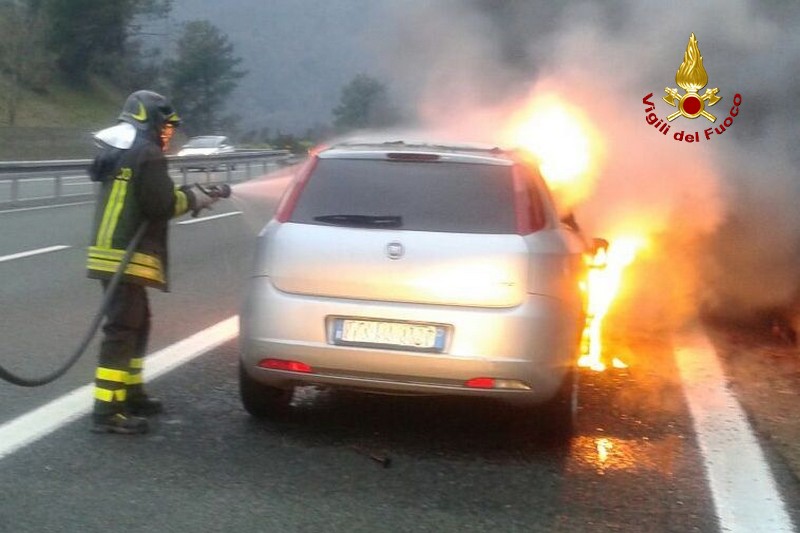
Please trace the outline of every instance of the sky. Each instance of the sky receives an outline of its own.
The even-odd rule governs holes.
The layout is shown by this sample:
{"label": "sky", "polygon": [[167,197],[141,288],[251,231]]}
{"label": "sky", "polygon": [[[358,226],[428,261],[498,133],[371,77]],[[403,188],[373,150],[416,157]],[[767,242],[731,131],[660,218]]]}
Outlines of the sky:
{"label": "sky", "polygon": [[240,67],[249,73],[242,79],[229,107],[231,112],[241,117],[243,129],[268,127],[273,132],[303,134],[308,128],[332,122],[332,110],[338,102],[341,88],[359,73],[375,72],[378,59],[373,56],[370,29],[380,17],[379,10],[386,0],[230,0],[220,1],[198,0],[175,0],[169,25],[176,27],[183,21],[201,19],[208,20],[226,34],[235,47],[234,53],[244,60]]}
{"label": "sky", "polygon": [[[557,3],[514,0],[176,0],[170,25],[192,19],[208,19],[229,36],[248,73],[231,103],[246,127],[267,127],[275,131],[300,133],[318,124],[330,122],[343,85],[362,72],[384,81],[396,105],[405,111],[414,126],[464,140],[498,143],[510,140],[502,137],[510,116],[547,97],[558,99],[583,117],[598,148],[584,197],[562,201],[592,235],[614,238],[632,232],[642,232],[653,245],[642,249],[637,263],[643,284],[667,295],[642,305],[657,314],[700,305],[723,314],[735,315],[766,308],[796,308],[800,297],[800,208],[799,151],[794,149],[800,113],[792,98],[800,93],[800,5],[785,1],[712,0],[703,2],[673,2],[662,0]],[[675,111],[662,99],[666,87],[678,88],[675,77],[691,34],[695,33],[708,75],[708,88],[718,88],[722,100],[708,109],[718,120],[676,118],[666,136],[646,122],[644,98],[651,93],[659,119]],[[728,119],[732,122],[724,132],[693,144],[673,139],[676,132],[699,133]],[[552,138],[571,136],[548,125]],[[735,99],[739,104],[735,117],[729,116]]]}

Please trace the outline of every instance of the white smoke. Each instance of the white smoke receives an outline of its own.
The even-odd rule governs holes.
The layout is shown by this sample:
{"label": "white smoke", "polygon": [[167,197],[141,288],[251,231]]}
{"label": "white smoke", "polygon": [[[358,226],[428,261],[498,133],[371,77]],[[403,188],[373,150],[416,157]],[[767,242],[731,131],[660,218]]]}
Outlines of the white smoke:
{"label": "white smoke", "polygon": [[[622,1],[604,4],[573,2],[543,6],[537,2],[486,0],[409,0],[386,8],[386,26],[379,29],[381,42],[376,49],[387,69],[382,73],[396,93],[404,96],[422,124],[466,140],[494,142],[497,131],[510,112],[537,91],[554,91],[582,109],[601,132],[607,152],[593,195],[575,211],[590,234],[611,236],[635,223],[646,225],[657,243],[640,262],[655,276],[643,283],[651,293],[670,294],[667,307],[696,309],[702,304],[730,316],[745,315],[753,311],[791,306],[797,297],[800,250],[800,186],[796,180],[798,156],[793,147],[798,116],[792,97],[800,92],[795,73],[800,65],[800,39],[796,31],[800,8],[791,4],[766,7],[745,0],[704,2]],[[691,33],[696,34],[709,78],[708,87],[718,87],[722,101],[706,109],[718,117],[714,125],[703,118],[674,120],[666,137],[646,122],[642,98],[652,92],[659,119],[676,110],[661,99],[665,87],[676,87],[675,76]],[[677,131],[695,132],[724,123],[737,93],[743,101],[731,127],[722,134],[690,144],[672,139]]]}

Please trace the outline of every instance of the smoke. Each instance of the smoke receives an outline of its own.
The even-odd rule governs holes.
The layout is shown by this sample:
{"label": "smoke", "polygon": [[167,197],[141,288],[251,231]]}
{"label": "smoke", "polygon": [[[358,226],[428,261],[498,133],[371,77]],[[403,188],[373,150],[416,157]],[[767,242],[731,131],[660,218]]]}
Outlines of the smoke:
{"label": "smoke", "polygon": [[[604,156],[597,166],[593,192],[579,205],[569,206],[590,235],[612,238],[637,229],[645,232],[651,243],[628,274],[639,311],[651,309],[655,319],[668,311],[677,323],[704,307],[716,314],[739,318],[767,309],[793,308],[798,292],[800,248],[800,184],[796,178],[799,153],[793,149],[799,115],[791,97],[800,93],[800,81],[794,77],[800,66],[799,7],[789,4],[718,0],[700,4],[629,0],[606,3],[568,2],[544,6],[532,1],[469,0],[408,1],[384,9],[380,44],[375,48],[386,68],[382,75],[415,113],[417,123],[442,135],[473,141],[494,142],[511,114],[537,95],[552,93],[579,107],[600,134]],[[696,34],[711,88],[718,87],[722,101],[706,109],[718,117],[714,125],[702,117],[674,119],[666,136],[645,121],[644,97],[651,93],[659,119],[676,110],[663,101],[664,87],[677,87],[675,80],[691,32]],[[738,93],[742,101],[730,127],[706,140],[702,130],[723,124]],[[673,135],[682,130],[702,136],[696,143],[675,140]]]}

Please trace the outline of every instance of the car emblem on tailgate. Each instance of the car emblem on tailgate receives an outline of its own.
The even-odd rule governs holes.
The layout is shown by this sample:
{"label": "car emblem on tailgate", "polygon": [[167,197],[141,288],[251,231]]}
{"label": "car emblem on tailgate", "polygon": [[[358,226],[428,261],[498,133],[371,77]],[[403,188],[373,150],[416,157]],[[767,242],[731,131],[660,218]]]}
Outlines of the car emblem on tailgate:
{"label": "car emblem on tailgate", "polygon": [[387,255],[390,259],[395,260],[402,258],[405,252],[404,246],[400,242],[396,241],[391,241],[386,246],[386,251]]}

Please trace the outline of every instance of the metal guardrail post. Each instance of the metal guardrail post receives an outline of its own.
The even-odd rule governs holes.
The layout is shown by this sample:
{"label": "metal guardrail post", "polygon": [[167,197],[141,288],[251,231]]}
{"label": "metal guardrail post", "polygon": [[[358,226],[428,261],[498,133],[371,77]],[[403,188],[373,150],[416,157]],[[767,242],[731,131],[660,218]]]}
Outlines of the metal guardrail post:
{"label": "metal guardrail post", "polygon": [[11,182],[10,193],[10,202],[12,206],[16,206],[18,202],[19,194],[19,182],[18,178],[14,178]]}

